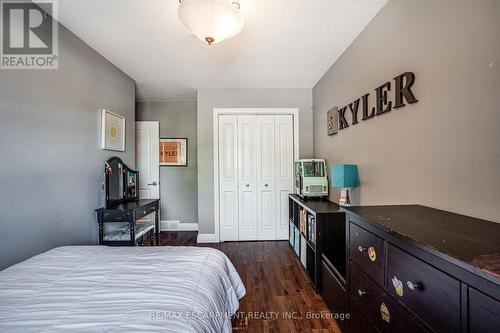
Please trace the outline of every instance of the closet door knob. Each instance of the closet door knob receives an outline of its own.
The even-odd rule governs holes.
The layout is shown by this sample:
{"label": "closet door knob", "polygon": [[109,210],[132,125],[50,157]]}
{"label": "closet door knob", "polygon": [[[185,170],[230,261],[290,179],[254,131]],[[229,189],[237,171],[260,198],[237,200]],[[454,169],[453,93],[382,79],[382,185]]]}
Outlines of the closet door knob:
{"label": "closet door knob", "polygon": [[246,183],[246,187],[249,187],[251,185],[247,184]]}
{"label": "closet door knob", "polygon": [[267,187],[270,185],[268,184],[263,185],[266,187]]}

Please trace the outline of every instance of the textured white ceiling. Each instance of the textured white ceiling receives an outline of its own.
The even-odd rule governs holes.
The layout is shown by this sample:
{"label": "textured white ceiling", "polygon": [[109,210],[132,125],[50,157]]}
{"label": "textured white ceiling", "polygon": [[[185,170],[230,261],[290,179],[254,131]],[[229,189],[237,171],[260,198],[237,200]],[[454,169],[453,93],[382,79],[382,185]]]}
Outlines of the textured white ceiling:
{"label": "textured white ceiling", "polygon": [[242,33],[217,45],[208,46],[186,31],[177,18],[178,0],[60,0],[59,16],[61,23],[135,80],[138,88],[138,100],[194,100],[198,89],[235,88],[311,88],[351,43],[388,0],[239,0],[246,23]]}

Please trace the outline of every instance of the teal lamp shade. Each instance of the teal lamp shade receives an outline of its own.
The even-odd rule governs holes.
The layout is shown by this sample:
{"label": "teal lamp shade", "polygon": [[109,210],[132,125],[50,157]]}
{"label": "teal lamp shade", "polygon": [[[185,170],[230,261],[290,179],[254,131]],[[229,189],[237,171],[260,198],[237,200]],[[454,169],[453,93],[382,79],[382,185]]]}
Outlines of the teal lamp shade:
{"label": "teal lamp shade", "polygon": [[340,164],[336,164],[332,166],[331,172],[332,182],[332,187],[341,188],[348,188],[355,187],[359,186],[359,182],[358,171],[357,165]]}

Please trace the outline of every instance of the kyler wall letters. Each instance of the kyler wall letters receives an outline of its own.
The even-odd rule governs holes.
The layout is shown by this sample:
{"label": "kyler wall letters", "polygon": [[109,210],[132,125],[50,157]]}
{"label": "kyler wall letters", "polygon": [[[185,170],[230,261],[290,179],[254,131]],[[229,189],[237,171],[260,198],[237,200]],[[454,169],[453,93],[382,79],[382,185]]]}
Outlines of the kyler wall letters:
{"label": "kyler wall letters", "polygon": [[[391,91],[391,82],[389,81],[380,86],[375,89],[375,106],[369,108],[369,93],[362,96],[351,103],[341,108],[334,107],[327,112],[328,135],[337,134],[339,130],[342,130],[352,125],[358,124],[360,119],[364,121],[380,115],[402,107],[408,104],[412,104],[418,102],[411,88],[415,81],[415,74],[412,72],[406,72],[399,75],[394,78],[394,87],[393,100],[388,96]],[[350,118],[350,125],[347,119]]]}

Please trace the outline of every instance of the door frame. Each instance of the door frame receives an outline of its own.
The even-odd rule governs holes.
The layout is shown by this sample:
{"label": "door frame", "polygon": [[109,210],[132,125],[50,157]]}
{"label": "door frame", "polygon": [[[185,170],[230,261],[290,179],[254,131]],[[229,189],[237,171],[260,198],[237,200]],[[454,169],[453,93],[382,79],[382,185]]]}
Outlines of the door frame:
{"label": "door frame", "polygon": [[292,115],[293,125],[294,159],[299,160],[299,108],[213,108],[213,150],[214,172],[214,220],[215,242],[220,242],[220,213],[219,190],[219,127],[219,115],[243,115],[247,114],[252,115]]}

